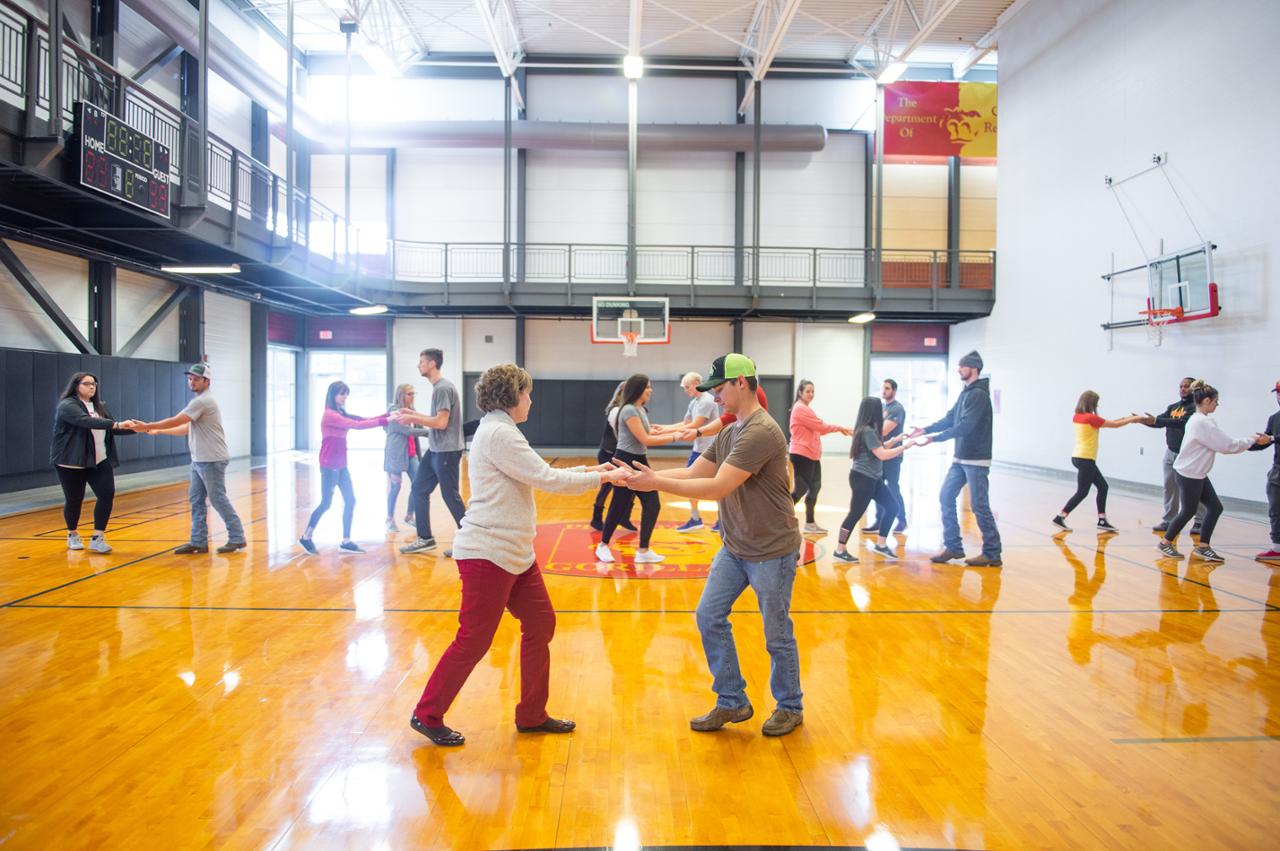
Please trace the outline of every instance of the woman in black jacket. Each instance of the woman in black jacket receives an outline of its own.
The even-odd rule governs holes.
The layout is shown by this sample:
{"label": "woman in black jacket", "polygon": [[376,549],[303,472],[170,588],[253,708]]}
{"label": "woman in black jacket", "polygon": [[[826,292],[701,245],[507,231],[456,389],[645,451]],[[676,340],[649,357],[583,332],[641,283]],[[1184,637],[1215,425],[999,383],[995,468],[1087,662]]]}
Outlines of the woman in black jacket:
{"label": "woman in black jacket", "polygon": [[133,420],[116,422],[98,396],[98,380],[92,373],[76,372],[71,378],[57,406],[49,460],[56,470],[65,496],[64,512],[68,549],[83,550],[84,545],[77,531],[86,485],[91,488],[97,500],[94,512],[94,531],[88,549],[100,553],[108,553],[112,551],[105,539],[105,531],[110,517],[115,493],[114,468],[118,463],[113,440],[114,435],[132,433]]}

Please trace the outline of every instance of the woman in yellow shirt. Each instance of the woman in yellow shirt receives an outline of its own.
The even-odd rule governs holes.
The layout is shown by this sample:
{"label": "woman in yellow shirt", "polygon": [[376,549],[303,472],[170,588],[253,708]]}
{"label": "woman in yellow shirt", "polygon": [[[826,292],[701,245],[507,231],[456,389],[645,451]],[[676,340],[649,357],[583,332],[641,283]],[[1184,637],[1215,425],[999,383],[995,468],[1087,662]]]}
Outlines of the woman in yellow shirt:
{"label": "woman in yellow shirt", "polygon": [[1091,487],[1096,486],[1097,490],[1096,502],[1098,515],[1097,528],[1099,532],[1113,533],[1119,530],[1106,518],[1106,504],[1108,485],[1097,466],[1098,438],[1100,428],[1117,428],[1142,420],[1137,414],[1113,420],[1107,420],[1096,414],[1100,394],[1088,389],[1079,398],[1072,421],[1075,429],[1075,445],[1071,461],[1077,472],[1077,490],[1052,522],[1060,531],[1070,531],[1065,518],[1087,495]]}

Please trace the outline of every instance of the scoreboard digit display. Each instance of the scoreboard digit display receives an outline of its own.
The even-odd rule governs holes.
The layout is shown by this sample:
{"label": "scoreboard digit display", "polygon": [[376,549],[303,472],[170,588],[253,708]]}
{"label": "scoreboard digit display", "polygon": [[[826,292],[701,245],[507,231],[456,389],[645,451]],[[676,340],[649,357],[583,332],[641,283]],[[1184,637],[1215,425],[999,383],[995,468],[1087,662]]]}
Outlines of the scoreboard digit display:
{"label": "scoreboard digit display", "polygon": [[78,102],[76,111],[80,149],[80,180],[81,184],[165,218],[170,219],[170,149],[88,102]]}

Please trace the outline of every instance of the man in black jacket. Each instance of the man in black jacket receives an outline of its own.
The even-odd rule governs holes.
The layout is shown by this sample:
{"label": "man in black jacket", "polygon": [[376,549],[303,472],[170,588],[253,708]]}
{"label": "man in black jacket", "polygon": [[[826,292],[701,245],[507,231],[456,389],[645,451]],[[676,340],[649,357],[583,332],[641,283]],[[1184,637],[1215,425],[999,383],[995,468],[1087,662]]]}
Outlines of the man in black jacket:
{"label": "man in black jacket", "polygon": [[[1152,531],[1162,533],[1167,531],[1168,525],[1179,511],[1179,499],[1173,465],[1182,446],[1186,422],[1196,411],[1190,388],[1195,379],[1190,377],[1184,377],[1179,384],[1180,399],[1166,408],[1161,415],[1145,414],[1141,422],[1149,427],[1165,429],[1166,448],[1163,458],[1163,501],[1164,513],[1161,521]],[[1198,535],[1207,509],[1201,504],[1196,513],[1191,534]]]}
{"label": "man in black jacket", "polygon": [[[1261,561],[1280,564],[1280,442],[1275,441],[1280,435],[1280,410],[1270,416],[1264,433],[1272,438],[1270,444],[1273,448],[1273,463],[1268,473],[1266,489],[1269,512],[1271,545],[1269,549],[1257,554],[1256,558]],[[1280,379],[1272,387],[1276,401],[1280,406]],[[1255,443],[1248,451],[1258,451],[1266,448],[1266,444]]]}
{"label": "man in black jacket", "polygon": [[979,378],[983,362],[977,351],[971,351],[959,360],[958,373],[965,386],[953,407],[942,419],[922,429],[918,427],[911,432],[912,439],[927,433],[927,442],[956,439],[954,459],[945,479],[940,494],[944,535],[944,549],[930,560],[935,563],[944,563],[964,557],[956,504],[962,487],[969,486],[971,507],[983,537],[982,555],[965,560],[969,566],[1001,567],[1001,541],[989,501],[989,473],[992,455],[992,432],[993,416],[988,379]]}

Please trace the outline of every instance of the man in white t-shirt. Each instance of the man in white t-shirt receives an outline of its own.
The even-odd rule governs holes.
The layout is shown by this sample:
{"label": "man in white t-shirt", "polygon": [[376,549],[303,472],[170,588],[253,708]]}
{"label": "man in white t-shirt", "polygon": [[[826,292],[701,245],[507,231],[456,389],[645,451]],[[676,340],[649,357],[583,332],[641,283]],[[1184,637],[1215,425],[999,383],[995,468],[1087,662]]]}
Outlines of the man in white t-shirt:
{"label": "man in white t-shirt", "polygon": [[187,436],[191,458],[189,497],[191,509],[191,533],[189,541],[174,550],[175,554],[208,553],[208,504],[212,504],[226,525],[228,541],[216,549],[221,555],[247,547],[243,525],[226,493],[225,474],[229,459],[229,452],[217,402],[210,393],[211,369],[207,362],[192,365],[186,374],[189,387],[196,395],[180,413],[156,422],[138,424],[137,431],[146,433]]}
{"label": "man in white t-shirt", "polygon": [[[691,431],[698,429],[720,415],[720,410],[711,392],[699,392],[698,385],[702,383],[702,376],[695,372],[688,372],[681,378],[681,387],[690,399],[684,419],[678,423],[667,425],[654,425],[651,430],[654,434]],[[704,525],[696,499],[690,501],[690,518],[676,529],[680,532],[692,532],[702,529]],[[712,436],[696,437],[692,442],[692,447],[685,466],[690,467],[712,443],[716,439]]]}

